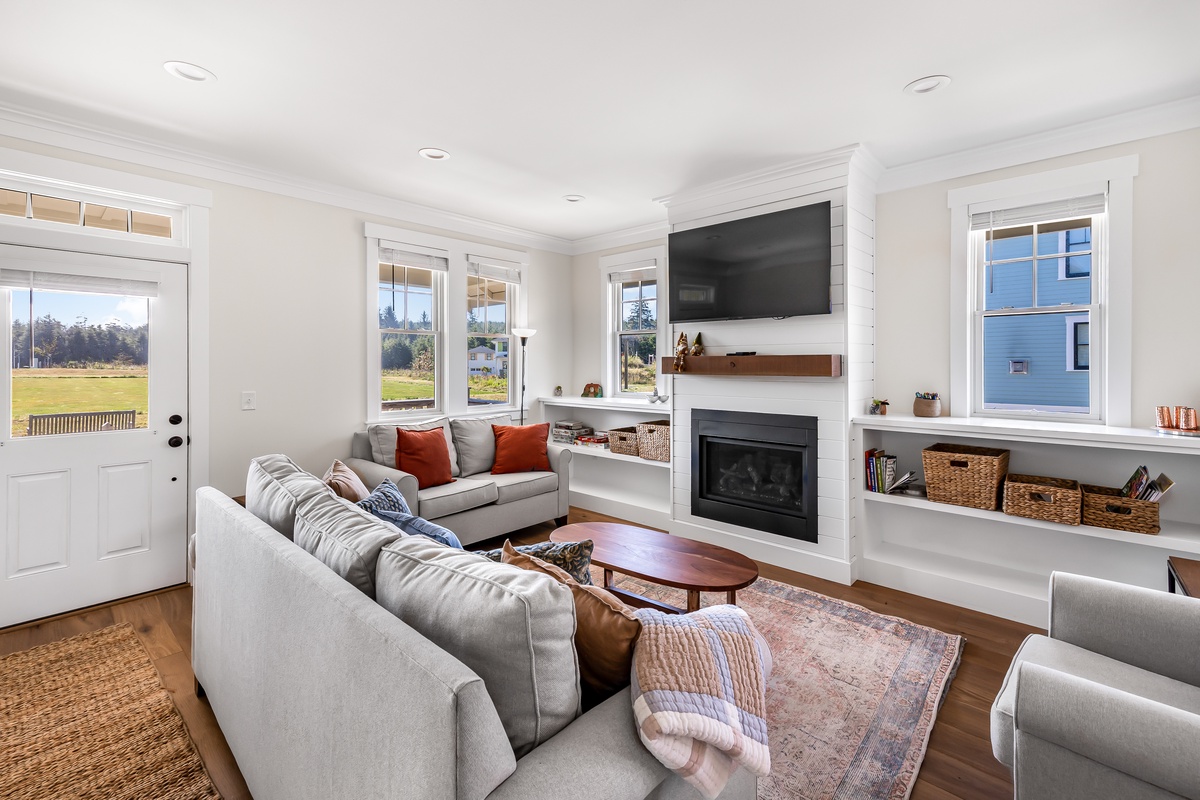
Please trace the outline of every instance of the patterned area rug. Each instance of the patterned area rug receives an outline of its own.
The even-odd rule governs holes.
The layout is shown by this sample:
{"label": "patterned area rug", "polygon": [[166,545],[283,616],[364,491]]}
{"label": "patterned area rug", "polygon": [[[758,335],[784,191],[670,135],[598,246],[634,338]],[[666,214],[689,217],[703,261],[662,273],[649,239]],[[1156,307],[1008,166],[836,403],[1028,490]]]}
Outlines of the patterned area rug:
{"label": "patterned area rug", "polygon": [[[904,800],[909,797],[926,750],[934,719],[959,663],[964,639],[898,618],[879,615],[863,607],[762,578],[737,594],[739,603],[771,646],[774,664],[767,692],[772,774],[759,782],[759,800]],[[684,606],[683,592],[618,575],[617,586],[660,600]],[[720,602],[712,595],[704,596],[705,603]]]}
{"label": "patterned area rug", "polygon": [[147,653],[128,622],[0,658],[0,796],[9,800],[41,800],[45,798],[145,799],[188,800],[195,798],[219,798],[189,737],[184,724]]}

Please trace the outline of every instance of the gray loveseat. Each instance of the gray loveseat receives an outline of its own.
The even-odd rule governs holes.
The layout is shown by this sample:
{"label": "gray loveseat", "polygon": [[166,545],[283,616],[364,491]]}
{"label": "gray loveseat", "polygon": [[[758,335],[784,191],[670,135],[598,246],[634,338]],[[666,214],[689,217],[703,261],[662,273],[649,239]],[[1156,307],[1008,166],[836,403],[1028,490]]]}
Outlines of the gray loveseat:
{"label": "gray loveseat", "polygon": [[1056,572],[1051,576],[1049,636],[1032,635],[1019,647],[991,711],[991,739],[995,757],[1013,770],[1015,797],[1027,800],[1176,800],[1181,797],[1200,800],[1200,600],[1083,576]]}
{"label": "gray loveseat", "polygon": [[[193,669],[255,799],[393,798],[407,800],[695,800],[701,795],[652,757],[637,739],[628,688],[579,715],[577,664],[571,637],[576,623],[569,590],[547,577],[439,545],[418,536],[404,537],[337,497],[281,455],[255,460],[244,508],[211,487],[198,491],[194,582]],[[724,800],[754,800],[755,777],[740,769],[720,797]],[[538,697],[532,715],[513,722],[514,704],[532,691]]]}
{"label": "gray loveseat", "polygon": [[[399,486],[413,513],[453,531],[464,544],[468,544],[554,519],[559,526],[566,525],[569,509],[569,470],[571,451],[549,444],[548,455],[552,472],[543,472],[491,475],[495,452],[492,425],[512,425],[511,418],[505,414],[486,417],[440,418],[416,424],[399,423],[374,425],[352,436],[350,457],[343,462],[358,474],[368,488],[373,488],[387,478]],[[395,468],[396,427],[414,430],[442,429],[447,440],[454,482],[419,490],[414,476]]]}

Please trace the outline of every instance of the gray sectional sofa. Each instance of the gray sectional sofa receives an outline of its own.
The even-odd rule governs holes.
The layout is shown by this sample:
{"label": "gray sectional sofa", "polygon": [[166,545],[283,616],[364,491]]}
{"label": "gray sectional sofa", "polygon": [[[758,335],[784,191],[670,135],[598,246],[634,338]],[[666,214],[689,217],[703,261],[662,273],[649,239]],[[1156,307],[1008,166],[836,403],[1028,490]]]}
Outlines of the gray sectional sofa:
{"label": "gray sectional sofa", "polygon": [[[193,668],[256,800],[319,798],[403,798],[407,800],[643,800],[694,800],[701,795],[649,755],[636,734],[628,688],[580,715],[574,608],[568,589],[550,578],[399,532],[338,497],[281,455],[255,459],[248,481],[245,509],[211,487],[198,491],[194,560]],[[722,800],[753,800],[757,791],[755,777],[740,769],[721,796]]]}
{"label": "gray sectional sofa", "polygon": [[[512,425],[509,415],[495,415],[487,417],[441,418],[415,424],[378,424],[352,436],[350,457],[343,462],[356,472],[370,489],[388,478],[398,485],[414,513],[453,531],[465,545],[550,520],[566,525],[569,508],[569,468],[572,453],[564,448],[549,444],[548,454],[552,472],[544,472],[491,475],[495,452],[492,425]],[[395,468],[396,427],[414,430],[442,429],[447,440],[454,483],[418,490],[416,477]]]}

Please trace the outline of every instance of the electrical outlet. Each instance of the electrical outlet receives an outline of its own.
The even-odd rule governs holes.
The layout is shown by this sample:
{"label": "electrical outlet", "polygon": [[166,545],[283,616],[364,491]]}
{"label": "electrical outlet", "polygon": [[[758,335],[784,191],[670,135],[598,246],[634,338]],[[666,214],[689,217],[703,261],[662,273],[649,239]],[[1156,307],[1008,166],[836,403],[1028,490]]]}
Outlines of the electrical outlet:
{"label": "electrical outlet", "polygon": [[256,410],[256,391],[243,391],[241,394],[241,410],[248,411]]}

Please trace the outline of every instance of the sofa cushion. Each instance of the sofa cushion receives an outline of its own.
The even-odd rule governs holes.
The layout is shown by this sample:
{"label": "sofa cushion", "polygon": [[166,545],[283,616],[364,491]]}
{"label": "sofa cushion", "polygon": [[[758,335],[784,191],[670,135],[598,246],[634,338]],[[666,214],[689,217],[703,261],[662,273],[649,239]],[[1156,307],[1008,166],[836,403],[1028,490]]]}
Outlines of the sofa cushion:
{"label": "sofa cushion", "polygon": [[491,471],[495,456],[495,436],[491,425],[512,426],[511,416],[505,415],[494,415],[486,417],[455,419],[450,419],[450,425],[456,450],[458,455],[458,464],[461,475],[467,476]]}
{"label": "sofa cushion", "polygon": [[444,547],[422,537],[406,537],[388,544],[379,555],[376,577],[378,603],[467,666],[483,679],[518,759],[565,728],[580,713],[579,674],[574,644],[575,614],[571,591],[547,576],[492,562],[475,554]]}
{"label": "sofa cushion", "polygon": [[[549,541],[526,545],[521,545],[514,548],[517,553],[533,556],[561,569],[582,585],[593,585],[590,570],[591,557],[594,549],[593,540],[587,539],[580,542],[553,542]],[[484,551],[476,551],[481,555],[493,561],[503,562],[503,548]]]}
{"label": "sofa cushion", "polygon": [[398,469],[407,472],[417,478],[419,489],[442,485],[453,481],[450,457],[447,443],[442,431],[434,429],[425,431],[408,431],[397,428],[397,442],[395,459]]}
{"label": "sofa cushion", "polygon": [[447,441],[447,447],[452,467],[453,478],[459,476],[456,453],[448,420],[444,417],[420,423],[383,423],[369,426],[367,432],[371,447],[371,460],[394,469],[398,468],[395,460],[397,428],[412,431],[430,430],[441,427]]}
{"label": "sofa cushion", "polygon": [[419,491],[419,514],[426,519],[432,520],[495,502],[497,498],[497,488],[494,481],[475,478],[462,478],[451,483]]}
{"label": "sofa cushion", "polygon": [[296,514],[295,531],[295,543],[317,558],[337,574],[370,597],[375,598],[375,581],[376,563],[380,550],[403,535],[399,529],[387,524],[342,498],[330,494],[309,497],[299,504]]}
{"label": "sofa cushion", "polygon": [[419,535],[424,536],[442,545],[455,548],[460,550],[464,549],[459,539],[452,531],[426,519],[406,513],[386,510],[379,510],[372,513],[378,518],[394,526],[407,535]]}
{"label": "sofa cushion", "polygon": [[991,740],[995,758],[1011,768],[1013,762],[1014,713],[1017,688],[1017,673],[1021,662],[1033,663],[1196,714],[1200,714],[1200,688],[1144,670],[1059,640],[1036,634],[1027,637],[1015,655],[991,710]]}
{"label": "sofa cushion", "polygon": [[342,462],[335,459],[324,475],[322,479],[336,495],[351,502],[357,502],[369,497],[370,491],[356,473]]}
{"label": "sofa cushion", "polygon": [[497,505],[521,500],[538,495],[558,491],[559,475],[553,472],[520,472],[490,475],[489,479],[495,483],[497,490]]}
{"label": "sofa cushion", "polygon": [[538,558],[518,552],[507,540],[502,549],[503,563],[546,574],[571,589],[576,611],[575,643],[579,662],[583,709],[587,711],[630,683],[633,651],[643,624],[635,617],[634,612],[615,596],[601,587],[581,584],[560,568]]}
{"label": "sofa cushion", "polygon": [[547,453],[547,442],[549,435],[549,423],[523,426],[493,426],[496,443],[495,459],[491,472],[497,474],[524,472],[537,470],[550,471],[551,469]]}
{"label": "sofa cushion", "polygon": [[246,509],[289,539],[293,538],[296,512],[298,503],[307,498],[318,495],[333,495],[331,489],[320,479],[306,472],[284,455],[275,454],[258,457],[252,460],[248,469],[246,492]]}

